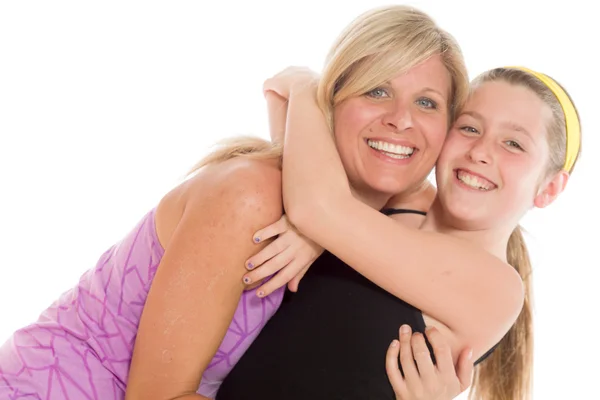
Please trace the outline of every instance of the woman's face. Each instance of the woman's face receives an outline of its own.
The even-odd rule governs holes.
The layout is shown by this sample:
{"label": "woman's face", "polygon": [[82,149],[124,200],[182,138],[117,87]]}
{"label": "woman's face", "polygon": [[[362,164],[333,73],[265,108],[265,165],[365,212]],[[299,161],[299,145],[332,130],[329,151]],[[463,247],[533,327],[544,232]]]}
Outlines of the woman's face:
{"label": "woman's face", "polygon": [[395,194],[416,190],[431,171],[439,155],[448,130],[450,97],[452,82],[451,77],[441,58],[438,54],[402,74],[395,77],[383,85],[363,95],[352,97],[340,103],[334,110],[334,136],[341,159],[353,189],[360,193],[370,196],[379,194],[389,197]]}

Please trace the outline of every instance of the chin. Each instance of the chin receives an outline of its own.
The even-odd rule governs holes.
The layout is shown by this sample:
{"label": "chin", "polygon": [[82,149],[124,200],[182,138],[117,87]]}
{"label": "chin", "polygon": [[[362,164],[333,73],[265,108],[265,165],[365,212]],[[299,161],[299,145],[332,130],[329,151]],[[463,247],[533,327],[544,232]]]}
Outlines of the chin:
{"label": "chin", "polygon": [[484,203],[472,204],[468,202],[457,202],[446,203],[442,206],[443,212],[443,218],[455,228],[469,230],[482,229],[483,226],[486,226],[486,219],[489,219],[489,210]]}

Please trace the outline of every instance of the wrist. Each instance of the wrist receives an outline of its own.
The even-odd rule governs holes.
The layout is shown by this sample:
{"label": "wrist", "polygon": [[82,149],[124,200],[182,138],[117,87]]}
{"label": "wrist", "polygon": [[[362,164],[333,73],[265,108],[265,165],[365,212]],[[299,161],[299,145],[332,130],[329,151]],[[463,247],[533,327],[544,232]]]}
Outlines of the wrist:
{"label": "wrist", "polygon": [[290,98],[295,97],[311,98],[312,100],[316,101],[316,96],[318,84],[318,80],[316,77],[315,79],[297,82],[292,85],[290,89]]}

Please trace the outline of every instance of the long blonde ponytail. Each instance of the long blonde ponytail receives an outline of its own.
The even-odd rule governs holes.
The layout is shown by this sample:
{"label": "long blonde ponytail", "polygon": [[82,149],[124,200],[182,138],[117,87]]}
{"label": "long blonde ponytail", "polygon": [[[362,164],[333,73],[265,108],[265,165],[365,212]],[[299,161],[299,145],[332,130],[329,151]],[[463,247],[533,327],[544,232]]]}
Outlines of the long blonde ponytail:
{"label": "long blonde ponytail", "polygon": [[474,378],[469,398],[480,400],[527,400],[531,398],[533,361],[533,340],[531,263],[522,232],[521,227],[517,226],[509,238],[507,250],[507,260],[519,273],[523,281],[525,293],[525,299],[523,308],[515,323],[500,342],[491,355],[476,367]]}

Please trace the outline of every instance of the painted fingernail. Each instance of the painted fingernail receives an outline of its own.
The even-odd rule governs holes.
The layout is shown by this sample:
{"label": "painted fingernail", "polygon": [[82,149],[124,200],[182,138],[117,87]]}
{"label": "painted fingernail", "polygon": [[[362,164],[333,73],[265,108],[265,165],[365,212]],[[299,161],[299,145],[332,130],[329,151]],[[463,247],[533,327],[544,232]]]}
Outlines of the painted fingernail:
{"label": "painted fingernail", "polygon": [[247,284],[251,282],[251,279],[250,278],[246,276],[246,277],[243,278],[243,282]]}
{"label": "painted fingernail", "polygon": [[250,270],[254,268],[254,265],[250,262],[247,263],[247,268],[250,269]]}
{"label": "painted fingernail", "polygon": [[391,343],[391,347],[393,348],[398,346],[398,340],[393,340]]}
{"label": "painted fingernail", "polygon": [[255,237],[254,240],[255,243],[259,243],[260,241],[260,237]]}

